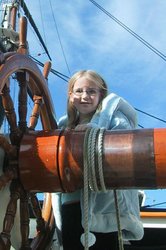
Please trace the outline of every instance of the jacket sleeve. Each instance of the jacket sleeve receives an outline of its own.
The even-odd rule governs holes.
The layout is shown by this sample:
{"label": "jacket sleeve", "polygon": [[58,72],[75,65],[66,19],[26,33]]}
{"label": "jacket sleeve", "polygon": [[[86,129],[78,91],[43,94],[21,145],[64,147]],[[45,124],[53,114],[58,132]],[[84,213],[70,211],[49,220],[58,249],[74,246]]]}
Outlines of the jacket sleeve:
{"label": "jacket sleeve", "polygon": [[113,115],[112,119],[108,128],[108,130],[112,130],[125,129],[130,129],[134,128],[133,124],[131,122],[128,118],[123,112],[119,111],[117,111],[116,114]]}
{"label": "jacket sleeve", "polygon": [[137,128],[137,114],[135,110],[127,101],[113,93],[112,93],[106,97],[103,101],[102,103],[102,107],[100,111],[95,113],[90,122],[92,126],[102,128],[102,127],[108,130],[115,129],[130,129]]}
{"label": "jacket sleeve", "polygon": [[61,117],[58,122],[58,128],[65,128],[67,124],[67,116],[65,115]]}

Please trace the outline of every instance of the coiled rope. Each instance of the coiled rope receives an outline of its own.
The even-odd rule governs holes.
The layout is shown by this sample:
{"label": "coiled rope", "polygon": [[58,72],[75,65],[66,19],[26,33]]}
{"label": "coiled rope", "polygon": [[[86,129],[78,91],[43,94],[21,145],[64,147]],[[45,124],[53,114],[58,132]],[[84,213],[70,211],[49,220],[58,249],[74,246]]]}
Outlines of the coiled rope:
{"label": "coiled rope", "polygon": [[[89,187],[92,191],[99,192],[107,192],[107,190],[105,184],[103,170],[103,141],[105,129],[103,128],[88,128],[85,133],[84,142],[83,152],[84,158],[84,184],[83,193],[84,215],[83,213],[84,219],[84,249],[87,250],[89,249],[89,217],[88,219],[89,203],[88,199],[89,197]],[[120,217],[118,203],[116,190],[114,190],[114,197],[115,201],[116,213],[118,229],[118,237],[120,250],[123,250],[123,242],[121,229],[120,222]]]}

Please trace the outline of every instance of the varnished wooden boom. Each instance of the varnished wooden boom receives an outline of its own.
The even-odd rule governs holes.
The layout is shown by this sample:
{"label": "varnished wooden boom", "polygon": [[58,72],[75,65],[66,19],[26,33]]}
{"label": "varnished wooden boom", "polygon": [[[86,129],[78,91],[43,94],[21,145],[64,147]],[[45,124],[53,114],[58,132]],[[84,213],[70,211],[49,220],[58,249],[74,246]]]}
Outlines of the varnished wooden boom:
{"label": "varnished wooden boom", "polygon": [[[82,187],[83,187],[83,144],[85,132],[81,131],[69,130],[59,131],[61,130],[55,130],[53,131],[41,131],[25,134],[21,142],[19,156],[19,172],[21,180],[26,190],[42,192],[56,192],[60,191],[65,192],[71,192]],[[108,189],[123,189],[136,188],[147,189],[166,188],[166,129],[139,129],[137,130],[105,131],[103,142],[103,169],[105,184]],[[96,145],[96,152],[98,149]]]}

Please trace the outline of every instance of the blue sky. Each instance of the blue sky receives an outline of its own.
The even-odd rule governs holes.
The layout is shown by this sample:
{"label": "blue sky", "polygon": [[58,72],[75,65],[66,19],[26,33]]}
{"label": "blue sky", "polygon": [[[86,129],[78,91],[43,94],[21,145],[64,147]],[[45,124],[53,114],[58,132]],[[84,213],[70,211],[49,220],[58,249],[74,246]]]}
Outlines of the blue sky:
{"label": "blue sky", "polygon": [[[109,86],[109,90],[117,93],[125,98],[135,107],[143,111],[160,118],[166,121],[166,113],[165,109],[166,103],[165,93],[166,75],[166,61],[158,56],[125,30],[101,11],[88,0],[39,0],[35,1],[31,0],[25,0],[27,6],[45,42],[52,59],[52,67],[56,70],[68,76],[81,69],[91,69],[95,70],[103,76]],[[97,2],[111,14],[162,53],[166,55],[166,18],[165,14],[166,6],[166,1],[162,0],[98,0]],[[50,73],[48,81],[51,94],[55,107],[57,119],[65,113],[66,107],[66,103],[67,83],[54,75]],[[44,63],[49,60],[30,26],[28,26],[28,38],[30,49],[30,53],[38,60]],[[157,128],[166,127],[164,123],[138,112],[138,117],[139,123],[145,128]],[[155,203],[157,198],[160,203],[158,194],[151,202]]]}
{"label": "blue sky", "polygon": [[[166,77],[165,64],[166,62],[145,46],[139,41],[102,12],[88,0],[70,0],[66,1],[58,0],[53,0],[37,1],[27,0],[27,5],[45,42],[52,59],[52,67],[58,71],[68,76],[72,75],[76,71],[80,69],[93,69],[100,73],[107,82],[110,90],[117,93],[127,99],[134,107],[165,120],[165,81]],[[166,2],[162,0],[102,0],[97,2],[110,13],[153,46],[164,54],[166,47],[165,39],[166,35],[165,29],[166,25],[165,8],[166,10]],[[49,86],[54,100],[56,113],[58,118],[65,112],[66,104],[67,83],[62,81],[50,73],[49,82]],[[35,58],[43,62],[47,61],[48,59],[38,41],[34,42],[34,37],[31,26],[28,29],[29,37],[30,51]],[[143,127],[165,127],[165,124],[154,119],[148,117],[138,112],[139,122]],[[66,65],[63,53],[64,51],[68,67]],[[60,44],[57,33],[57,28],[61,42]],[[62,53],[61,45],[63,46],[63,51]],[[40,52],[41,56],[37,56]]]}

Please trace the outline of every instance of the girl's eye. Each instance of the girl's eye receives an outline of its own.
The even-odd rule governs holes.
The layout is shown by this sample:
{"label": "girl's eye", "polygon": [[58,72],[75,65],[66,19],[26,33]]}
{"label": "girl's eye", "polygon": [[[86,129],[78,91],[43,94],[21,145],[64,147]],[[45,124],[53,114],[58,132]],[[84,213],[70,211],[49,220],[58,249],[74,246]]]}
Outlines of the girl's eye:
{"label": "girl's eye", "polygon": [[96,95],[98,93],[97,89],[90,89],[86,91],[88,92],[87,93],[90,95]]}
{"label": "girl's eye", "polygon": [[94,96],[98,94],[99,90],[99,89],[90,88],[86,90],[84,90],[80,88],[76,89],[73,89],[73,93],[77,96],[79,96],[83,95],[84,92],[88,94],[86,95],[93,96]]}
{"label": "girl's eye", "polygon": [[83,90],[81,89],[77,89],[76,88],[75,93],[83,93]]}
{"label": "girl's eye", "polygon": [[83,90],[80,88],[76,89],[73,89],[73,91],[71,91],[75,94],[73,95],[80,96],[83,94]]}

